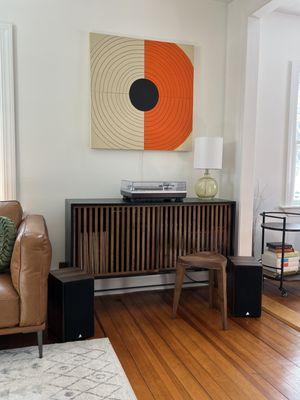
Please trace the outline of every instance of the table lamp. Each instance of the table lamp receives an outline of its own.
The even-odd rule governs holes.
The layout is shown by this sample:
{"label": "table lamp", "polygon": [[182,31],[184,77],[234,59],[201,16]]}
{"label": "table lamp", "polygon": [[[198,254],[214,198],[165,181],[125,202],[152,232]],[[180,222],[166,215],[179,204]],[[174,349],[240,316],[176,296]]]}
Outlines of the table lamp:
{"label": "table lamp", "polygon": [[217,182],[214,178],[209,175],[209,169],[222,169],[223,137],[196,137],[194,145],[194,169],[204,169],[205,171],[204,176],[199,179],[198,180],[195,185],[195,191],[198,197],[204,199],[211,198],[215,197],[218,191],[218,186]]}

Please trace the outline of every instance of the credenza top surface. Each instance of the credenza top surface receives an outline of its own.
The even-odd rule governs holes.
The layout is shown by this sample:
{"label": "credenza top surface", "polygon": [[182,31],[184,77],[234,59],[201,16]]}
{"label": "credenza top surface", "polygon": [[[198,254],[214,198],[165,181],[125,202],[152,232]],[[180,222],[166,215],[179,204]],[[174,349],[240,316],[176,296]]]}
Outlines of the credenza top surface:
{"label": "credenza top surface", "polygon": [[216,198],[210,199],[186,198],[179,202],[169,201],[127,201],[122,198],[97,198],[93,199],[65,199],[66,206],[79,205],[122,205],[126,206],[145,205],[172,205],[191,204],[195,205],[202,204],[235,204],[235,201],[231,200],[221,199]]}

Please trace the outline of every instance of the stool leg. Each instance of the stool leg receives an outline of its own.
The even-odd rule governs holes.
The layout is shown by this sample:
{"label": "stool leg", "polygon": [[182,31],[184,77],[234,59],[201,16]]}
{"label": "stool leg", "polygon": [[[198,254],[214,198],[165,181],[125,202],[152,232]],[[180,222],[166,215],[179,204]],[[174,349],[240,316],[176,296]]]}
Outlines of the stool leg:
{"label": "stool leg", "polygon": [[222,270],[218,271],[218,288],[220,304],[220,309],[222,316],[222,325],[224,330],[228,330],[227,315],[227,288],[226,275],[226,271],[223,267]]}
{"label": "stool leg", "polygon": [[183,281],[186,268],[185,266],[181,264],[177,264],[176,274],[176,278],[174,294],[173,303],[173,318],[177,317],[176,316],[179,303],[180,296],[182,288]]}
{"label": "stool leg", "polygon": [[213,304],[214,290],[214,270],[209,270],[209,308],[213,308]]}

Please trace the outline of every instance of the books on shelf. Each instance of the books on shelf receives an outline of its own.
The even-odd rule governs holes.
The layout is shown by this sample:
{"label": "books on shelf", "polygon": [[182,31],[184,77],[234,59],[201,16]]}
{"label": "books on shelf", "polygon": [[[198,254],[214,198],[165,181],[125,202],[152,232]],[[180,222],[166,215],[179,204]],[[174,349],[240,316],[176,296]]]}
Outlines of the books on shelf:
{"label": "books on shelf", "polygon": [[[281,250],[282,248],[282,243],[280,242],[268,242],[266,245],[269,250],[273,249],[274,250]],[[285,251],[288,250],[293,249],[293,246],[294,245],[285,243],[284,247]]]}
{"label": "books on shelf", "polygon": [[262,263],[265,273],[270,274],[273,276],[281,275],[281,270],[282,262],[283,260],[283,274],[288,275],[298,273],[299,269],[300,253],[294,249],[291,244],[285,244],[284,249],[284,255],[282,260],[282,247],[280,242],[267,242],[267,248],[262,255]]}
{"label": "books on shelf", "polygon": [[[286,251],[283,253],[284,257],[296,257],[298,256],[298,252],[294,250],[292,251]],[[273,254],[277,254],[275,255],[279,258],[281,258],[282,254],[282,252],[281,251],[277,251],[267,250],[269,252]]]}
{"label": "books on shelf", "polygon": [[[281,255],[278,255],[266,250],[262,256],[262,264],[272,266],[277,267],[275,266],[281,267],[281,262],[282,260]],[[284,266],[286,267],[295,265],[299,265],[299,262],[300,256],[298,252],[293,252],[295,253],[291,256],[285,254],[283,260]]]}
{"label": "books on shelf", "polygon": [[[294,255],[292,254],[295,253],[294,249],[289,249],[291,250],[285,249],[284,252],[284,254],[290,255]],[[280,249],[281,250],[277,250],[269,249],[268,251],[272,252],[272,253],[280,255],[282,254],[282,250]]]}

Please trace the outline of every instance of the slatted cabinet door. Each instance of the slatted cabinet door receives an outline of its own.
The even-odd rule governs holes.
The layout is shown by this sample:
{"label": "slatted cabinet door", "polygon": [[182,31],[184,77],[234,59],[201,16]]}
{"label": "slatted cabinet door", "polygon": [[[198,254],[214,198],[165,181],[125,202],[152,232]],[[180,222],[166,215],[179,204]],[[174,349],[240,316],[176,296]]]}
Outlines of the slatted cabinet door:
{"label": "slatted cabinet door", "polygon": [[72,264],[78,266],[87,272],[96,276],[117,275],[129,274],[133,275],[170,270],[175,268],[178,256],[205,250],[216,250],[225,255],[231,254],[232,250],[234,214],[234,203],[200,204],[177,203],[157,204],[146,203],[142,204],[131,204],[125,203],[125,205],[76,205],[72,207]]}

